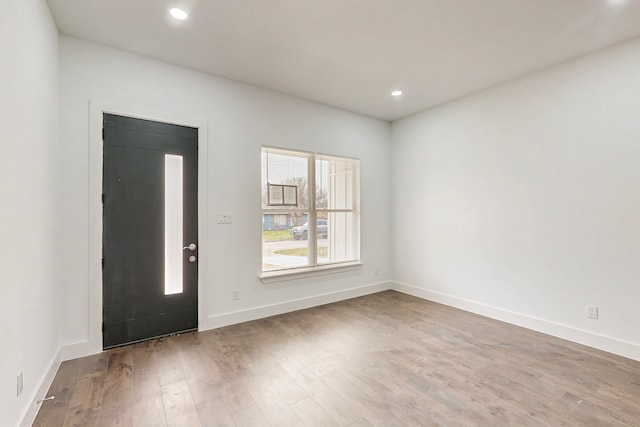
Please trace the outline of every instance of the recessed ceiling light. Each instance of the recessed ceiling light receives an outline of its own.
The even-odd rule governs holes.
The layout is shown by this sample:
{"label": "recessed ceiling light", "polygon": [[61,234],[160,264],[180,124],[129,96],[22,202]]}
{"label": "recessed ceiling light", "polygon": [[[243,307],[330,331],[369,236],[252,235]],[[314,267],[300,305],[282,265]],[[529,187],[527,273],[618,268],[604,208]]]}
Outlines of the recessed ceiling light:
{"label": "recessed ceiling light", "polygon": [[169,12],[173,17],[179,20],[186,20],[188,16],[187,12],[182,9],[178,8],[171,8]]}
{"label": "recessed ceiling light", "polygon": [[395,97],[402,95],[403,92],[400,90],[395,90],[391,92],[391,95]]}

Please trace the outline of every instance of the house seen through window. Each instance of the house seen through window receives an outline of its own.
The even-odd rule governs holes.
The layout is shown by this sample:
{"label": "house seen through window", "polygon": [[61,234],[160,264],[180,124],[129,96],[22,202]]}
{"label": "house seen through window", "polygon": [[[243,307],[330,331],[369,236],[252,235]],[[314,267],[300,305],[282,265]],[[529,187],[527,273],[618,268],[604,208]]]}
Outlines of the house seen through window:
{"label": "house seen through window", "polygon": [[262,272],[322,266],[359,260],[359,162],[353,159],[273,148],[262,147]]}

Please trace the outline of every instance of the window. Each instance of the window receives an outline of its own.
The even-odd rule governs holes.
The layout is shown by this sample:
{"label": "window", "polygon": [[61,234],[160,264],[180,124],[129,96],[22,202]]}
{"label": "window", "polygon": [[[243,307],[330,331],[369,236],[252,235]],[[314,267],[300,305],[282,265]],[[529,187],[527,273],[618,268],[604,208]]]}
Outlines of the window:
{"label": "window", "polygon": [[359,261],[359,161],[351,159],[310,153],[263,147],[262,152],[262,271],[266,272],[307,268]]}

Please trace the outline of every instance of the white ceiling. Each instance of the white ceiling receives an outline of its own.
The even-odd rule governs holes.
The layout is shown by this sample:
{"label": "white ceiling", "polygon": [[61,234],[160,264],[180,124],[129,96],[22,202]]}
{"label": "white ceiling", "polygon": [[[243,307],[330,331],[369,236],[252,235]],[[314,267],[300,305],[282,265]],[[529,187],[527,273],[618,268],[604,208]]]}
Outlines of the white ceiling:
{"label": "white ceiling", "polygon": [[[640,0],[621,0],[615,5],[609,0],[48,0],[60,32],[206,72],[378,118],[391,121],[595,50],[640,35]],[[168,16],[168,8],[180,5],[190,13],[188,21],[180,22]],[[392,98],[389,92],[398,87],[405,92],[401,97]]]}

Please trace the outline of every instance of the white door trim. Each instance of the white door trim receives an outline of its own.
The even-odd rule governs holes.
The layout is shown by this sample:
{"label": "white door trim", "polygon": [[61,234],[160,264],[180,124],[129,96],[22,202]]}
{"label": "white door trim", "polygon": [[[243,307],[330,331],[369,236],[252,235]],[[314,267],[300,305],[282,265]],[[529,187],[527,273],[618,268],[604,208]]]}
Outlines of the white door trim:
{"label": "white door trim", "polygon": [[172,113],[152,111],[137,107],[113,104],[97,100],[89,100],[89,159],[88,212],[89,216],[88,227],[88,332],[87,341],[63,347],[61,351],[62,360],[96,354],[102,351],[102,270],[101,262],[102,254],[102,195],[103,149],[102,133],[103,113],[108,113],[130,117],[198,128],[198,240],[199,244],[198,287],[198,317],[199,329],[206,328],[208,311],[207,306],[207,274],[208,232],[207,228],[208,208],[208,123],[204,120],[180,116]]}

